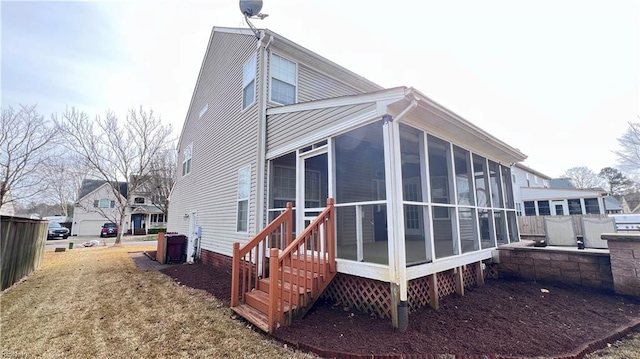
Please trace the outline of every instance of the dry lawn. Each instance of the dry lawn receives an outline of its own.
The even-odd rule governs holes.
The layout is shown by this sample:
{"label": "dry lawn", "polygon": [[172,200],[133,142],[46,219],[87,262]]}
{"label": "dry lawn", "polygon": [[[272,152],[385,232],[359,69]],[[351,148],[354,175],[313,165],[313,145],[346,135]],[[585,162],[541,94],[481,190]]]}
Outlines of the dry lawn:
{"label": "dry lawn", "polygon": [[154,249],[150,247],[110,247],[85,248],[59,253],[47,250],[43,267],[18,284],[1,294],[0,342],[3,357],[86,358],[102,357],[137,358],[165,357],[250,358],[312,358],[307,354],[290,351],[247,328],[245,322],[231,319],[231,310],[223,306],[221,301],[203,291],[177,285],[168,277],[156,271],[139,271],[127,252]]}
{"label": "dry lawn", "polygon": [[[175,284],[169,277],[155,271],[141,272],[129,257],[128,252],[155,249],[147,246],[85,248],[59,253],[46,250],[44,265],[24,281],[0,294],[1,315],[0,320],[0,337],[2,357],[87,358],[101,357],[106,358],[196,357],[219,358],[311,358],[314,356],[288,350],[247,327],[243,321],[231,319],[231,311],[208,293]],[[623,340],[615,343],[609,348],[592,354],[587,358],[640,359],[640,331]]]}

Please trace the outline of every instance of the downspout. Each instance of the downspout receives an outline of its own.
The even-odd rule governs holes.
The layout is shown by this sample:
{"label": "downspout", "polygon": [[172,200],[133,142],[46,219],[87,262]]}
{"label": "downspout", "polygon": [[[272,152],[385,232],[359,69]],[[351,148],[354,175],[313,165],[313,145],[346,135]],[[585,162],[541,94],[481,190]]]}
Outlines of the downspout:
{"label": "downspout", "polygon": [[401,332],[406,331],[408,326],[407,287],[406,264],[406,252],[404,240],[404,225],[400,219],[403,218],[401,170],[396,168],[401,162],[401,156],[399,138],[399,126],[398,122],[418,106],[415,97],[408,106],[393,119],[389,114],[383,117],[385,129],[384,133],[389,153],[385,153],[385,160],[388,180],[386,186],[389,213],[387,213],[388,227],[392,229],[393,249],[390,254],[389,263],[390,276],[392,280],[391,287],[391,296],[392,324]]}
{"label": "downspout", "polygon": [[265,43],[266,32],[262,30],[260,39],[257,44],[260,55],[260,69],[259,73],[260,79],[259,107],[258,112],[258,119],[259,123],[258,134],[258,143],[257,176],[258,174],[256,191],[257,197],[257,205],[255,231],[256,235],[264,226],[265,210],[265,202],[264,198],[266,185],[265,181],[266,171],[266,147],[267,109],[267,70],[266,51],[272,42],[274,37],[269,34],[269,40]]}

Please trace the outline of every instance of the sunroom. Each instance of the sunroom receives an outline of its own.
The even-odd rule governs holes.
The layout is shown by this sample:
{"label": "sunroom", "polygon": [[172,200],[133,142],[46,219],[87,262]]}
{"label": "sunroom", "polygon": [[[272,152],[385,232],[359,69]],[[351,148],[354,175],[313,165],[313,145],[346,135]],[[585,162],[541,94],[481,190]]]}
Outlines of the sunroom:
{"label": "sunroom", "polygon": [[[286,202],[293,202],[295,233],[303,229],[326,207],[327,198],[334,198],[336,259],[338,276],[327,292],[363,309],[398,320],[397,308],[408,304],[411,308],[435,301],[443,293],[433,292],[440,279],[435,274],[456,271],[464,285],[474,273],[465,273],[466,266],[477,265],[473,270],[483,269],[481,262],[490,259],[495,247],[519,240],[510,169],[511,164],[524,160],[524,155],[411,88],[397,88],[373,93],[268,109],[267,132],[267,158],[268,162],[267,209],[269,222],[285,209]],[[429,277],[430,282],[419,284],[413,280]],[[425,290],[429,292],[422,297],[416,293]]]}

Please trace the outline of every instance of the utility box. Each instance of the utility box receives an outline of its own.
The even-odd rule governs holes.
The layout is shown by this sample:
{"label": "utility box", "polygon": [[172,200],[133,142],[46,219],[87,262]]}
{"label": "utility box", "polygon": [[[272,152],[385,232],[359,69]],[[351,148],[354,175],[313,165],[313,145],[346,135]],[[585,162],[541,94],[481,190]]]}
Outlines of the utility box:
{"label": "utility box", "polygon": [[186,248],[187,238],[185,235],[175,234],[165,234],[166,244],[166,259],[165,263],[184,263],[186,258]]}

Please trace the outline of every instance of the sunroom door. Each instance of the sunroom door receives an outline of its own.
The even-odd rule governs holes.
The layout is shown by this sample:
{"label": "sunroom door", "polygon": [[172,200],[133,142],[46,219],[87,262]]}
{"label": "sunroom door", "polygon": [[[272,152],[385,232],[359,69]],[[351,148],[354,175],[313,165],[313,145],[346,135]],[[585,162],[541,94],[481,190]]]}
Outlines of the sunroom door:
{"label": "sunroom door", "polygon": [[328,189],[329,176],[328,165],[328,153],[325,151],[318,153],[318,151],[311,151],[314,153],[304,153],[300,156],[299,177],[299,181],[302,185],[299,188],[298,198],[299,208],[297,222],[300,233],[305,228],[325,209],[327,197],[329,196]]}

